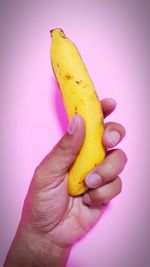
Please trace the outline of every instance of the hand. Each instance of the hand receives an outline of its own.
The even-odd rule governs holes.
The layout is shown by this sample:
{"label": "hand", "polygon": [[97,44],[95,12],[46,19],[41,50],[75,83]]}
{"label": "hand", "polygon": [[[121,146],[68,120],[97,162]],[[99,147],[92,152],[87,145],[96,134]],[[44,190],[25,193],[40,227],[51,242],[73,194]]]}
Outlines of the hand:
{"label": "hand", "polygon": [[[121,188],[122,186],[120,177],[118,176],[124,168],[127,161],[127,158],[124,152],[120,149],[116,149],[110,150],[112,148],[121,141],[125,134],[125,130],[122,125],[114,122],[105,123],[105,129],[103,137],[103,142],[105,146],[109,150],[106,157],[104,161],[98,165],[85,177],[85,181],[90,190],[81,196],[75,197],[69,196],[67,189],[67,178],[68,169],[74,161],[79,151],[84,140],[85,132],[85,125],[83,120],[80,115],[75,115],[67,132],[64,136],[53,149],[44,159],[36,169],[25,201],[20,225],[20,229],[26,229],[26,232],[36,236],[37,240],[41,240],[49,244],[49,243],[61,248],[69,248],[78,240],[84,236],[92,226],[96,224],[100,218],[109,201],[121,192]],[[115,108],[116,104],[112,99],[104,99],[102,102],[103,111],[106,118]]]}

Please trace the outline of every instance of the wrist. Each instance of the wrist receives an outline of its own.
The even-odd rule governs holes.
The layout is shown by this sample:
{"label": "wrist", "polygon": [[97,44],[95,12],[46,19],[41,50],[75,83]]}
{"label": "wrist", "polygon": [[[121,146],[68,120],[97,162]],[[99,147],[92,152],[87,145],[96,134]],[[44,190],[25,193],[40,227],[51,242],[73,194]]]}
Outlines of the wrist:
{"label": "wrist", "polygon": [[29,267],[33,266],[38,267],[44,266],[47,267],[65,267],[70,254],[71,247],[62,247],[55,244],[50,240],[48,238],[39,236],[35,233],[29,232],[25,229],[19,229],[21,227],[19,227],[15,236],[5,262],[4,267],[9,267],[13,266],[20,267]]}

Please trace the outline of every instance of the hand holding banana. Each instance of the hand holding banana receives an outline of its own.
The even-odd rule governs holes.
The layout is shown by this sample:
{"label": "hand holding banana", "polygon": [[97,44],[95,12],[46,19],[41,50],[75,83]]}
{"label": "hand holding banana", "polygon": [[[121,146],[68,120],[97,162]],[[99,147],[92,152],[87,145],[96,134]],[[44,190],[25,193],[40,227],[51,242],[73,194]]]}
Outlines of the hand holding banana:
{"label": "hand holding banana", "polygon": [[[94,88],[76,47],[68,40],[60,29],[52,30],[52,37],[53,41],[51,53],[52,64],[64,101],[69,119],[74,115],[73,119],[69,125],[67,132],[41,162],[37,167],[35,171],[25,200],[21,218],[17,231],[5,261],[4,266],[29,266],[33,265],[38,266],[65,266],[70,253],[71,247],[74,243],[80,239],[97,223],[104,211],[106,202],[108,202],[120,193],[122,185],[121,180],[119,176],[126,164],[127,158],[124,152],[120,149],[113,148],[121,141],[125,134],[125,129],[121,124],[113,122],[105,123],[105,131],[103,128],[103,118],[102,109],[105,117],[112,113],[115,108],[115,102],[111,99],[103,99],[100,104],[95,93]],[[69,171],[69,191],[70,195],[74,196],[82,194],[82,196],[74,197],[69,196],[67,187],[68,179],[68,169]],[[105,150],[103,144],[107,149],[112,149],[105,158]],[[88,192],[81,194],[88,189],[89,188]]]}
{"label": "hand holding banana", "polygon": [[86,127],[86,131],[85,138],[83,145],[79,153],[68,174],[68,190],[70,195],[75,196],[79,195],[83,193],[88,189],[84,181],[86,174],[94,167],[104,159],[105,155],[105,149],[102,142],[102,137],[104,129],[103,122],[103,115],[102,108],[97,96],[92,82],[80,55],[78,50],[74,44],[67,38],[62,30],[58,28],[51,31],[52,40],[51,55],[51,61],[54,72],[55,75],[62,94],[62,96],[69,120],[71,119],[74,114],[80,114],[83,118],[85,122]]}

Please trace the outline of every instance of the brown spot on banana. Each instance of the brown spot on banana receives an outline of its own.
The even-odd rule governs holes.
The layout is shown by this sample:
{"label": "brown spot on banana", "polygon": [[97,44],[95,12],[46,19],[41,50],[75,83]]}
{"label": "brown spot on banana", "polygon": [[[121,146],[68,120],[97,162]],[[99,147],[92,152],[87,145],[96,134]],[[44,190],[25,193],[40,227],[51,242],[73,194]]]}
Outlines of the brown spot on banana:
{"label": "brown spot on banana", "polygon": [[76,84],[80,85],[82,82],[82,80],[77,81],[79,80],[74,81],[76,82]]}
{"label": "brown spot on banana", "polygon": [[63,77],[68,80],[74,79],[73,78],[73,76],[72,75],[68,73],[69,74],[67,74]]}
{"label": "brown spot on banana", "polygon": [[77,114],[77,106],[75,106],[75,114]]}

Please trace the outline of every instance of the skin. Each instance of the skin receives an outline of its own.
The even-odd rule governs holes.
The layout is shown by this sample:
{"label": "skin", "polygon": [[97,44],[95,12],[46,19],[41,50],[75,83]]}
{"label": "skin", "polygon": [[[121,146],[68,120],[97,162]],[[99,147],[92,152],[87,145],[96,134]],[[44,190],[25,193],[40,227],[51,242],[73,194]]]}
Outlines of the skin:
{"label": "skin", "polygon": [[[120,149],[114,149],[115,145],[119,143],[125,135],[125,130],[122,125],[114,122],[105,123],[105,129],[103,137],[103,142],[108,150],[107,156],[103,162],[95,167],[85,179],[85,181],[89,188],[88,192],[79,197],[72,197],[68,195],[67,186],[68,170],[75,159],[83,143],[85,134],[85,127],[83,119],[79,115],[75,115],[73,125],[71,125],[66,133],[54,147],[50,153],[44,158],[35,171],[25,200],[21,219],[15,236],[7,256],[4,266],[7,267],[13,266],[18,267],[42,266],[62,267],[66,265],[72,245],[83,237],[99,220],[111,199],[118,195],[121,191],[122,183],[119,175],[124,168],[127,161],[125,153]],[[116,108],[116,102],[111,99],[105,99],[101,102],[105,118]],[[89,176],[94,173],[101,177],[95,181],[90,181]],[[111,133],[117,132],[118,139],[115,140],[111,138]]]}

